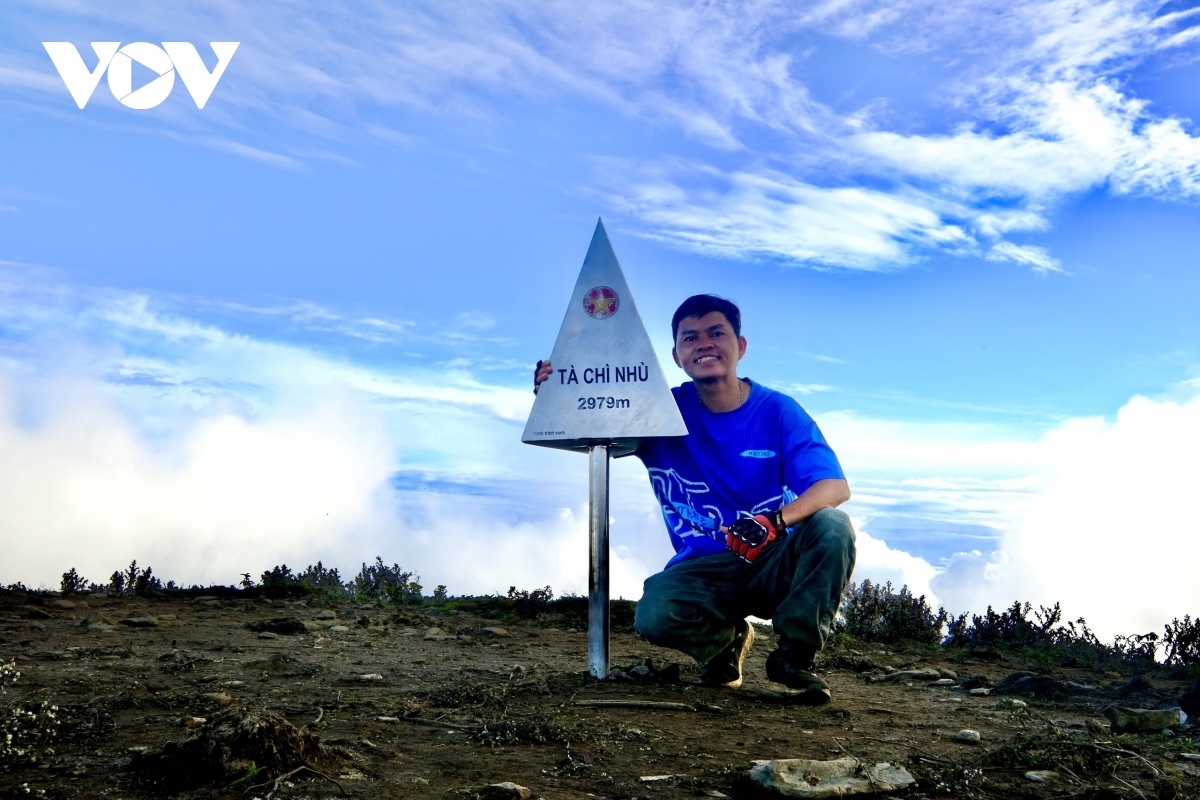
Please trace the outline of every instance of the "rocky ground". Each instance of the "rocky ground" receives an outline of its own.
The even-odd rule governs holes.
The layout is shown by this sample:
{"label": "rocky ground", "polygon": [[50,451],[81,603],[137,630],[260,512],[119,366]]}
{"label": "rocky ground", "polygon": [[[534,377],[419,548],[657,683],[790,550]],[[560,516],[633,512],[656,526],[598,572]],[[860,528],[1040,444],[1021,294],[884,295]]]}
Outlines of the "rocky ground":
{"label": "rocky ground", "polygon": [[1111,704],[1152,709],[1175,705],[1190,685],[1187,675],[1099,672],[1006,653],[840,644],[825,651],[821,665],[833,689],[833,702],[817,709],[795,705],[763,676],[774,636],[764,627],[748,661],[746,684],[737,691],[699,687],[696,667],[623,631],[612,636],[615,679],[599,683],[586,674],[586,641],[581,618],[557,615],[522,621],[500,619],[484,605],[396,610],[370,604],[312,608],[300,601],[207,597],[164,599],[87,597],[0,592],[0,665],[10,665],[0,706],[9,741],[0,740],[0,796],[79,797],[504,797],[589,798],[750,797],[761,793],[747,775],[755,759],[843,759],[903,766],[918,780],[906,797],[1200,797],[1197,727],[1137,733],[1114,733],[1102,711]]}

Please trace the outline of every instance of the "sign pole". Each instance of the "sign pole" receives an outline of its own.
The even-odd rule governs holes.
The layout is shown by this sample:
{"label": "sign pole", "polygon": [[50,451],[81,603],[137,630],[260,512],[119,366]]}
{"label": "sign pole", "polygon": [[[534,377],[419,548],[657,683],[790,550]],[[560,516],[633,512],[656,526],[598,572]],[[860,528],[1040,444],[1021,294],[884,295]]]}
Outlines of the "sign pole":
{"label": "sign pole", "polygon": [[608,487],[610,458],[609,444],[589,446],[589,593],[588,636],[590,673],[599,680],[608,678],[610,659],[609,509]]}

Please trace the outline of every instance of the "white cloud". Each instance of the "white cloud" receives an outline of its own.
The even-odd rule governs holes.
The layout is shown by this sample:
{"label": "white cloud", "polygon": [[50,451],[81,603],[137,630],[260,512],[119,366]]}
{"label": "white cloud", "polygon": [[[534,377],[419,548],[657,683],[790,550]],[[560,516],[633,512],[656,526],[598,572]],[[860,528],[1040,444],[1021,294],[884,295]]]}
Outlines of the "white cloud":
{"label": "white cloud", "polygon": [[1001,242],[991,248],[987,256],[988,260],[1003,261],[1010,261],[1029,266],[1037,272],[1041,273],[1062,271],[1060,262],[1051,256],[1044,248],[1033,246],[1023,246],[1014,244],[1010,242]]}
{"label": "white cloud", "polygon": [[852,581],[857,584],[866,579],[878,584],[891,582],[896,590],[907,585],[916,597],[925,596],[930,605],[936,609],[939,600],[930,585],[937,572],[936,568],[925,560],[903,551],[891,548],[887,543],[870,535],[867,529],[870,525],[869,520],[852,519],[856,530],[857,557]]}
{"label": "white cloud", "polygon": [[921,199],[856,187],[827,188],[795,180],[783,174],[721,173],[703,166],[689,165],[677,170],[687,174],[689,185],[669,175],[630,178],[633,187],[610,199],[623,211],[642,220],[648,226],[642,235],[708,254],[726,257],[766,256],[792,262],[861,269],[880,269],[914,262],[923,248],[974,249],[974,240],[958,226],[944,221]]}
{"label": "white cloud", "polygon": [[380,420],[350,394],[332,389],[312,399],[311,405],[279,408],[255,420],[217,403],[197,418],[179,427],[171,439],[152,445],[114,401],[106,387],[90,381],[61,379],[33,388],[5,374],[0,377],[0,531],[5,557],[0,580],[55,584],[57,576],[73,565],[96,581],[134,558],[163,574],[197,582],[235,583],[241,571],[280,563],[329,541],[377,536],[394,527],[386,487],[394,465],[392,449]]}
{"label": "white cloud", "polygon": [[1037,492],[1008,510],[1001,554],[964,556],[932,585],[948,606],[977,610],[985,603],[1006,605],[1017,598],[1043,605],[1061,601],[1068,616],[1083,615],[1104,637],[1159,629],[1172,617],[1195,613],[1200,604],[1200,584],[1190,578],[1190,565],[1200,562],[1200,527],[1195,488],[1200,476],[1200,397],[1181,402],[1159,401],[1135,396],[1109,421],[1099,418],[1070,419],[1046,435],[1037,446],[1043,466]]}
{"label": "white cloud", "polygon": [[810,395],[816,393],[823,392],[838,391],[837,387],[829,385],[815,384],[791,384],[785,387],[785,390],[791,393],[803,395]]}

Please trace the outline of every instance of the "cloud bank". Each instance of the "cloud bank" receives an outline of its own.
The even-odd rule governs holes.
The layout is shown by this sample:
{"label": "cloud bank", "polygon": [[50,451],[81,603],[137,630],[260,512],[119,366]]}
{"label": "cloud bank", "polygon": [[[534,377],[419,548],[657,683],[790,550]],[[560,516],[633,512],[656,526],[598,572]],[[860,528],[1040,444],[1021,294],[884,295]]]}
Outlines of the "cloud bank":
{"label": "cloud bank", "polygon": [[[181,313],[165,314],[145,297],[34,289],[10,274],[0,321],[8,335],[0,352],[0,544],[7,557],[0,566],[0,581],[54,585],[70,566],[96,581],[133,559],[181,582],[232,582],[284,562],[298,568],[319,560],[350,573],[379,554],[458,594],[552,585],[558,592],[586,591],[585,463],[576,456],[517,444],[529,393],[480,381],[467,367],[410,374],[331,358],[316,350],[236,333]],[[857,577],[908,585],[958,613],[1019,600],[1062,604],[1068,616],[1084,615],[1103,636],[1145,631],[1200,608],[1200,585],[1190,579],[1187,566],[1200,560],[1200,535],[1193,488],[1200,471],[1200,397],[1190,385],[1183,399],[1133,398],[1110,418],[1070,418],[1036,437],[998,426],[899,422],[830,412],[819,422],[847,470],[855,495],[848,508],[860,533]],[[638,597],[641,581],[669,558],[658,512],[639,464],[624,459],[614,464],[613,594]],[[1000,545],[939,560],[918,557],[883,532],[897,519],[992,531]]]}

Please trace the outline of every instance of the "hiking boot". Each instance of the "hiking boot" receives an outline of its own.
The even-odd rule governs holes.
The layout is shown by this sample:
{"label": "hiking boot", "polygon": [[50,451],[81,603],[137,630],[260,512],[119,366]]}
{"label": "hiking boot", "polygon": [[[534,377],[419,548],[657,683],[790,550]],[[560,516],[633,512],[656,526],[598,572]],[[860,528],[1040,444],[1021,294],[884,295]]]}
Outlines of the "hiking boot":
{"label": "hiking boot", "polygon": [[798,648],[789,647],[786,643],[781,642],[780,647],[769,655],[766,664],[766,672],[769,680],[782,684],[797,692],[795,702],[804,705],[820,705],[830,701],[831,693],[829,685],[814,672],[814,653]]}
{"label": "hiking boot", "polygon": [[732,643],[703,665],[700,676],[701,685],[720,688],[736,688],[742,686],[742,667],[744,660],[750,650],[754,640],[754,628],[745,619],[735,622],[735,637]]}

